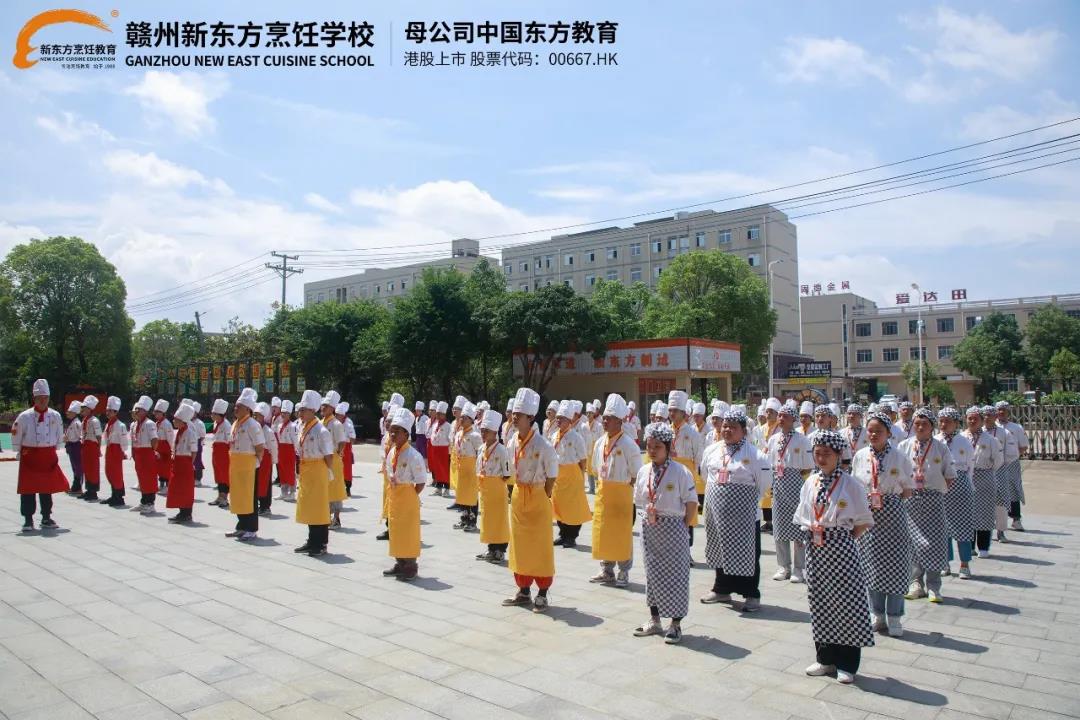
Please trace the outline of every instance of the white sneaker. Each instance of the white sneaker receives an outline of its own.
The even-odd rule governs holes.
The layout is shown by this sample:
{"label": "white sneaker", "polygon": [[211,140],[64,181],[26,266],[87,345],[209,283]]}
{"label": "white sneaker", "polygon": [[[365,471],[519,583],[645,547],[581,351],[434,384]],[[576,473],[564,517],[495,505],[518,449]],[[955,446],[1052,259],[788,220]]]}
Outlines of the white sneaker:
{"label": "white sneaker", "polygon": [[908,600],[913,600],[925,598],[927,595],[922,583],[914,582],[910,585],[908,593],[904,597]]}
{"label": "white sneaker", "polygon": [[988,550],[983,550],[979,549],[977,553],[978,558],[988,558],[990,554]]}
{"label": "white sneaker", "polygon": [[1012,520],[1011,529],[1018,531],[1025,531],[1020,518],[1016,518]]}
{"label": "white sneaker", "polygon": [[852,684],[855,680],[855,674],[845,671],[841,670],[837,670],[837,681],[842,684]]}
{"label": "white sneaker", "polygon": [[1001,543],[1008,543],[1009,541],[1004,531],[999,530],[996,534],[996,540]]}
{"label": "white sneaker", "polygon": [[792,575],[787,569],[783,568],[778,568],[774,575],[772,579],[776,581],[781,581],[786,580]]}
{"label": "white sneaker", "polygon": [[791,583],[802,584],[806,582],[803,571],[798,570],[794,570],[791,574],[790,581]]}
{"label": "white sneaker", "polygon": [[958,576],[960,580],[966,580],[971,579],[972,575],[969,567],[967,566],[961,566],[959,570]]}
{"label": "white sneaker", "polygon": [[608,584],[614,584],[615,580],[615,576],[614,573],[610,573],[603,571],[590,578],[589,583]]}
{"label": "white sneaker", "polygon": [[699,599],[702,604],[716,604],[720,603],[731,604],[731,594],[722,594],[711,591]]}
{"label": "white sneaker", "polygon": [[953,575],[951,567],[951,564],[947,564],[946,570],[942,572],[942,576],[945,577],[949,577]]}
{"label": "white sneaker", "polygon": [[634,630],[634,637],[645,637],[655,635],[661,635],[665,633],[659,619],[651,618],[648,622]]}
{"label": "white sneaker", "polygon": [[885,632],[887,629],[887,624],[885,616],[879,615],[872,615],[872,628],[873,632]]}
{"label": "white sneaker", "polygon": [[887,621],[888,636],[895,638],[903,637],[904,630],[900,616],[890,616]]}
{"label": "white sneaker", "polygon": [[805,669],[805,674],[809,676],[823,676],[828,675],[836,671],[835,665],[826,665],[816,662],[813,663]]}
{"label": "white sneaker", "polygon": [[615,587],[627,587],[629,584],[628,571],[619,571],[616,577],[615,582]]}
{"label": "white sneaker", "polygon": [[940,592],[933,590],[929,590],[927,594],[929,603],[939,604],[943,602]]}
{"label": "white sneaker", "polygon": [[257,539],[257,533],[248,531],[242,533],[236,538],[240,541],[249,541]]}

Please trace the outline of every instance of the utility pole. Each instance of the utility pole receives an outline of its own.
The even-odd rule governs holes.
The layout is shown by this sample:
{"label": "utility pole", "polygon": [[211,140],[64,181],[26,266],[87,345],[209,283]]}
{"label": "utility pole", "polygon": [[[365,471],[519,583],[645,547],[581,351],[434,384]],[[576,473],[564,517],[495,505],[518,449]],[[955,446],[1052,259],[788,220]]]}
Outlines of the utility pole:
{"label": "utility pole", "polygon": [[296,268],[288,265],[288,260],[298,260],[300,255],[292,256],[272,251],[270,255],[281,259],[280,265],[266,262],[265,267],[274,271],[280,276],[282,281],[281,302],[281,307],[284,308],[286,303],[286,282],[288,277],[294,274],[302,273],[304,270],[300,268]]}
{"label": "utility pole", "polygon": [[205,353],[204,335],[203,330],[201,324],[200,312],[196,310],[195,315],[195,319],[198,332],[200,352]]}

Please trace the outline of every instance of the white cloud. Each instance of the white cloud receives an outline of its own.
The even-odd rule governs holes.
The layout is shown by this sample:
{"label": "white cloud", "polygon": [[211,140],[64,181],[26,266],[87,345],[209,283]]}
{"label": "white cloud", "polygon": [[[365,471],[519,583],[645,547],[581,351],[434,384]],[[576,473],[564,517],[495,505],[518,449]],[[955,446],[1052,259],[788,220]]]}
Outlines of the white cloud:
{"label": "white cloud", "polygon": [[1029,76],[1044,65],[1052,56],[1061,35],[1054,29],[1041,30],[1029,29],[1018,32],[1012,32],[995,19],[984,14],[966,15],[947,7],[939,7],[930,23],[937,35],[936,45],[930,53],[935,60],[959,70],[984,72],[1008,80],[1019,80]]}
{"label": "white cloud", "polygon": [[615,197],[616,193],[612,188],[604,186],[587,187],[581,186],[566,186],[540,190],[535,193],[537,196],[567,202],[594,202],[602,200],[609,200]]}
{"label": "white cloud", "polygon": [[92,139],[104,142],[114,142],[116,137],[96,123],[81,118],[70,112],[62,112],[59,117],[51,116],[38,116],[35,121],[38,126],[46,130],[63,143],[75,143],[85,139]]}
{"label": "white cloud", "polygon": [[140,82],[127,88],[124,92],[138,99],[150,122],[168,121],[182,134],[189,136],[199,136],[214,129],[215,122],[208,109],[210,103],[224,94],[228,88],[228,83],[224,76],[217,74],[176,73],[156,71],[147,71]]}
{"label": "white cloud", "polygon": [[304,202],[310,206],[316,209],[337,214],[341,214],[344,210],[339,206],[318,193],[311,192],[304,195]]}
{"label": "white cloud", "polygon": [[103,161],[107,169],[114,174],[123,178],[135,180],[153,188],[184,188],[190,185],[208,187],[220,192],[229,193],[229,187],[219,179],[210,180],[198,171],[161,158],[152,152],[141,154],[128,150],[118,150],[105,155]]}
{"label": "white cloud", "polygon": [[811,83],[829,81],[844,84],[853,84],[867,78],[873,78],[888,83],[890,75],[887,62],[883,59],[873,57],[862,46],[839,37],[828,38],[816,37],[790,37],[780,55],[784,66],[779,75],[781,80]]}
{"label": "white cloud", "polygon": [[[1053,91],[1043,91],[1025,110],[1018,110],[1006,105],[996,105],[964,116],[960,133],[963,138],[978,140],[1001,136],[1070,119],[1080,115],[1080,105],[1076,102],[1063,99]],[[1056,130],[1049,130],[1046,132],[1064,132],[1067,128],[1063,127]]]}

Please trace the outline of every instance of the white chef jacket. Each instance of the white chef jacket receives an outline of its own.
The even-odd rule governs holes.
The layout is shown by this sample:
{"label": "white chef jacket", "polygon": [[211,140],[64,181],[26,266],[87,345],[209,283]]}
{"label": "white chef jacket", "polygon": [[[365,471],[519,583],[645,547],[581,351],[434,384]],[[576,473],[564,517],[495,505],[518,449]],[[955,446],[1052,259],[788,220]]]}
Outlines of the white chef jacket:
{"label": "white chef jacket", "polygon": [[429,436],[432,446],[449,446],[451,435],[451,424],[444,420],[437,419],[431,425],[431,430]]}
{"label": "white chef jacket", "polygon": [[983,430],[992,435],[1002,445],[1003,451],[1003,463],[1009,463],[1019,459],[1019,445],[1016,437],[1005,427],[998,425],[992,431]]}
{"label": "white chef jacket", "polygon": [[[640,512],[650,504],[649,492],[650,486],[655,484],[654,493],[655,497],[654,506],[658,515],[668,517],[684,517],[686,512],[686,504],[692,502],[696,504],[698,499],[695,482],[689,471],[676,461],[668,461],[665,468],[656,468],[652,462],[645,463],[639,468],[636,478],[634,490],[634,502]],[[656,484],[653,470],[657,470],[662,474]]]}
{"label": "white chef jacket", "polygon": [[343,443],[348,443],[347,431],[344,425],[333,415],[327,420],[322,421],[324,425],[330,433],[336,454],[338,451],[338,447]]}
{"label": "white chef jacket", "polygon": [[94,442],[101,443],[102,429],[100,421],[97,416],[91,415],[83,421],[83,442]]}
{"label": "white chef jacket", "polygon": [[856,452],[869,445],[868,433],[864,425],[859,427],[847,426],[840,431],[848,445],[849,451],[849,458],[854,456]]}
{"label": "white chef jacket", "polygon": [[[307,432],[303,434],[303,429],[297,433],[296,445],[300,459],[320,459],[325,460],[326,456],[333,455],[335,450],[330,432],[319,420],[315,419],[306,427]],[[296,425],[291,423],[289,424],[295,431]],[[282,433],[283,438],[286,433]],[[302,443],[300,437],[303,437]]]}
{"label": "white chef jacket", "polygon": [[[384,461],[384,471],[392,485],[405,484],[424,485],[427,481],[426,467],[422,456],[412,445],[407,443],[402,449],[393,444]],[[394,464],[396,459],[396,470]]]}
{"label": "white chef jacket", "polygon": [[996,438],[987,431],[980,429],[979,435],[973,436],[967,429],[962,433],[974,447],[972,465],[973,469],[989,469],[996,470],[1004,464],[1003,448]]}
{"label": "white chef jacket", "polygon": [[587,458],[584,438],[578,431],[571,428],[565,432],[557,431],[552,439],[552,443],[558,455],[560,465],[576,465]]}
{"label": "white chef jacket", "polygon": [[613,442],[611,437],[606,435],[598,440],[594,445],[592,466],[596,469],[598,477],[605,482],[614,482],[630,484],[636,482],[637,475],[642,463],[641,452],[633,438],[624,432]]}
{"label": "white chef jacket", "polygon": [[[926,452],[925,460],[921,466],[924,474],[924,488],[930,490],[936,490],[943,493],[948,491],[948,485],[947,480],[955,480],[956,476],[955,464],[949,447],[936,438],[930,438],[931,447]],[[920,468],[919,461],[923,454],[919,452],[918,439],[914,436],[900,443],[898,451],[907,455],[911,461],[913,472],[913,482],[918,486],[914,476]]]}
{"label": "white chef jacket", "polygon": [[125,456],[129,454],[130,446],[130,440],[126,425],[118,419],[117,419],[110,424],[107,420],[105,427],[103,438],[103,445],[106,449],[109,445],[118,445],[121,449]]}
{"label": "white chef jacket", "polygon": [[48,407],[42,416],[33,408],[29,408],[18,415],[12,428],[11,438],[13,449],[17,454],[22,446],[33,447],[57,447],[63,444],[64,433],[63,420],[59,412]]}
{"label": "white chef jacket", "polygon": [[510,456],[506,446],[498,441],[491,446],[485,445],[479,457],[477,471],[479,476],[504,478],[509,477],[512,473],[510,462]]}
{"label": "white chef jacket", "polygon": [[193,431],[198,441],[201,440],[205,437],[206,433],[205,425],[202,420],[195,416],[188,423],[189,430]]}
{"label": "white chef jacket", "polygon": [[1008,421],[1003,425],[1016,440],[1019,451],[1023,451],[1027,449],[1029,445],[1029,441],[1026,432],[1020,424],[1010,421]]}
{"label": "white chef jacket", "polygon": [[914,437],[914,417],[910,422],[909,426],[905,428],[903,419],[899,420],[893,425],[893,430],[892,434],[894,441],[894,446],[903,441]]}
{"label": "white chef jacket", "polygon": [[418,436],[422,435],[426,438],[428,434],[428,430],[431,424],[430,418],[425,414],[421,413],[415,420],[415,431]]}
{"label": "white chef jacket", "polygon": [[514,464],[515,480],[516,484],[545,485],[547,480],[556,478],[558,474],[558,455],[546,438],[533,426],[528,438],[521,436],[519,432],[512,439],[507,449]]}
{"label": "white chef jacket", "polygon": [[722,441],[709,447],[704,454],[702,461],[702,472],[706,476],[707,484],[717,484],[723,482],[756,486],[759,498],[764,496],[766,489],[772,486],[772,470],[768,458],[763,454],[748,440],[745,439],[733,455],[728,456],[728,445]]}
{"label": "white chef jacket", "polygon": [[[869,506],[867,494],[863,485],[849,474],[841,470],[841,477],[828,500],[819,524],[825,528],[840,528],[851,530],[857,525],[874,525],[874,520]],[[793,517],[793,522],[805,530],[810,530],[815,524],[814,510],[820,486],[823,480],[820,472],[814,472],[803,485],[800,494],[800,500]]]}
{"label": "white chef jacket", "polygon": [[298,452],[299,448],[299,435],[298,426],[296,422],[291,421],[279,423],[278,427],[275,434],[278,446],[291,444]]}
{"label": "white chef jacket", "polygon": [[[905,489],[914,490],[913,470],[909,454],[900,451],[895,446],[890,448],[878,473],[878,490],[882,495],[891,494],[901,494]],[[864,485],[864,491],[868,494],[872,492],[873,462],[873,447],[867,446],[856,453],[852,460],[852,475]]]}
{"label": "white chef jacket", "polygon": [[782,431],[772,434],[768,441],[766,455],[770,465],[777,474],[781,464],[786,468],[796,469],[800,471],[813,470],[814,466],[812,447],[807,436],[793,431],[786,445],[782,457],[780,453],[785,435]]}
{"label": "white chef jacket", "polygon": [[258,463],[261,459],[261,452],[257,452],[257,447],[262,447],[265,441],[261,426],[253,417],[249,416],[243,421],[236,420],[231,429],[230,451],[240,454],[255,455]]}
{"label": "white chef jacket", "polygon": [[705,437],[704,443],[706,448],[718,442],[722,442],[723,439],[720,430],[714,428],[709,430]]}
{"label": "white chef jacket", "polygon": [[466,431],[463,427],[459,429],[454,439],[454,443],[453,452],[460,457],[476,457],[485,445],[479,432],[472,426],[470,430]]}
{"label": "white chef jacket", "polygon": [[183,433],[177,432],[175,443],[175,455],[192,456],[197,452],[198,442],[199,438],[193,427],[194,424],[199,424],[199,421],[194,419],[184,424],[187,426]]}
{"label": "white chef jacket", "polygon": [[231,425],[230,421],[226,419],[223,419],[215,423],[213,434],[213,442],[217,443],[221,442],[226,443],[230,442],[231,430]]}
{"label": "white chef jacket", "polygon": [[949,448],[953,458],[955,468],[957,472],[962,470],[966,472],[970,478],[974,460],[974,449],[968,437],[961,432],[956,433],[950,442],[946,440],[944,433],[938,432],[935,436],[944,443]]}
{"label": "white chef jacket", "polygon": [[672,428],[674,438],[671,447],[671,458],[683,458],[692,460],[694,467],[700,469],[705,448],[704,440],[692,423],[686,421],[677,429],[673,423]]}
{"label": "white chef jacket", "polygon": [[343,423],[346,433],[347,440],[350,441],[355,440],[357,437],[354,424],[350,417],[346,417]]}
{"label": "white chef jacket", "polygon": [[135,448],[154,448],[157,440],[157,425],[152,419],[148,418],[139,423],[138,419],[132,421],[132,443]]}
{"label": "white chef jacket", "polygon": [[82,421],[77,417],[75,417],[65,426],[63,438],[65,443],[81,443],[82,439]]}
{"label": "white chef jacket", "polygon": [[159,422],[156,422],[156,431],[158,441],[163,441],[171,448],[174,443],[174,430],[170,421],[166,418]]}
{"label": "white chef jacket", "polygon": [[274,430],[267,424],[262,426],[264,448],[269,451],[272,464],[277,464],[278,460],[278,441]]}

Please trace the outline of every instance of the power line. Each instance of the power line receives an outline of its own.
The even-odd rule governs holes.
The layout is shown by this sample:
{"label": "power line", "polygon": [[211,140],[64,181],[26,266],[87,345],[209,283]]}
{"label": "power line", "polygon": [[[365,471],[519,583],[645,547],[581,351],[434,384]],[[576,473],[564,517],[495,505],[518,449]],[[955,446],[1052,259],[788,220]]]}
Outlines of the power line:
{"label": "power line", "polygon": [[238,264],[205,276],[197,280],[193,280],[182,284],[134,298],[129,301],[128,306],[136,305],[145,299],[150,298],[165,293],[170,293],[193,284],[204,282],[206,279],[227,273],[250,263],[263,257],[266,253],[264,252],[250,258]]}
{"label": "power line", "polygon": [[150,307],[129,312],[130,315],[137,316],[163,312],[174,309],[183,307],[226,296],[259,286],[276,279],[275,275],[267,273],[261,276],[256,275],[212,291],[202,291],[178,298],[158,306]]}
{"label": "power line", "polygon": [[281,307],[284,308],[286,304],[286,286],[287,278],[292,275],[305,272],[302,268],[287,265],[289,260],[299,260],[300,255],[289,255],[272,251],[271,256],[280,258],[281,262],[280,266],[270,263],[265,263],[265,267],[270,269],[280,276],[282,282],[281,297]]}

